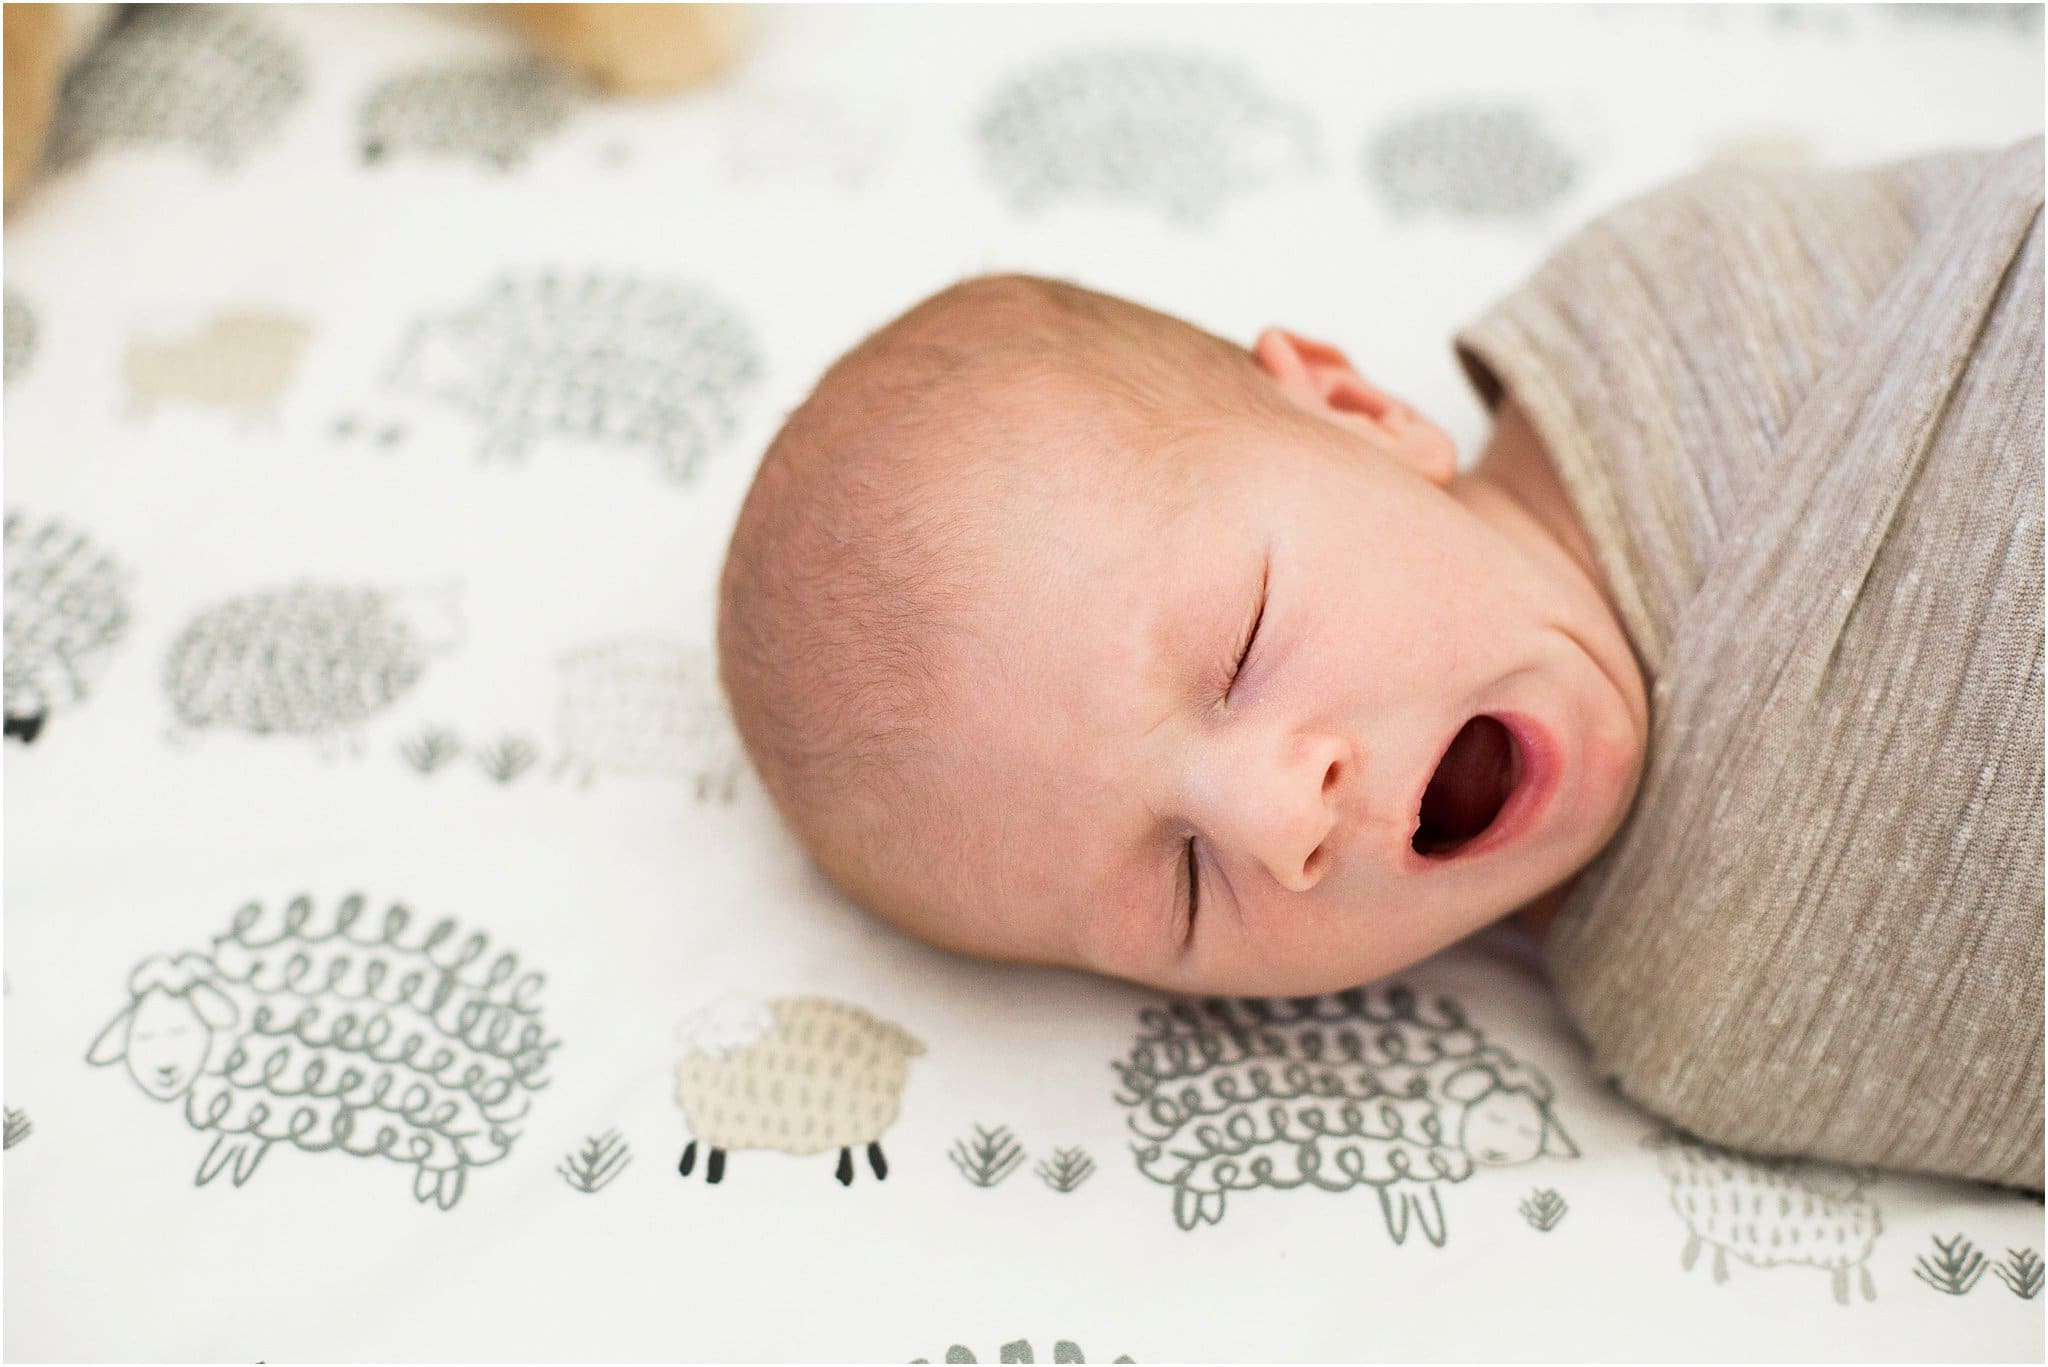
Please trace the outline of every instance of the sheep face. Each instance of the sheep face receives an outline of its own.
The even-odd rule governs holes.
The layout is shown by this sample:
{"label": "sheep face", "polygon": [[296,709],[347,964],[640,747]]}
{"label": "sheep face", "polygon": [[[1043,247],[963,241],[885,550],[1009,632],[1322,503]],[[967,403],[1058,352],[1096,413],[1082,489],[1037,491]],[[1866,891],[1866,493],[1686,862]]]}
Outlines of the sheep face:
{"label": "sheep face", "polygon": [[200,1073],[208,1053],[213,1032],[190,1000],[155,987],[144,993],[102,1036],[102,1045],[110,1041],[120,1052],[107,1058],[98,1044],[91,1055],[94,1062],[124,1061],[129,1074],[146,1093],[157,1100],[169,1100],[185,1092]]}
{"label": "sheep face", "polygon": [[1556,1152],[1548,1143],[1549,1124],[1542,1105],[1527,1092],[1501,1090],[1494,1092],[1466,1108],[1461,1125],[1461,1143],[1477,1164],[1508,1165],[1530,1161],[1546,1151]]}

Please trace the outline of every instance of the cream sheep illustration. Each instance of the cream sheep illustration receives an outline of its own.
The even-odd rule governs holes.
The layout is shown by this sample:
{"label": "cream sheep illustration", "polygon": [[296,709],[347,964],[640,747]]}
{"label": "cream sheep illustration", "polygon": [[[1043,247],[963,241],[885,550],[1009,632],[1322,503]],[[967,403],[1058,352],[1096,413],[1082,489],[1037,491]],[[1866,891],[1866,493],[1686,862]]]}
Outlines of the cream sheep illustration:
{"label": "cream sheep illustration", "polygon": [[686,1178],[694,1171],[699,1142],[707,1146],[706,1181],[721,1182],[728,1151],[768,1148],[799,1156],[839,1149],[836,1179],[849,1186],[854,1178],[853,1147],[864,1146],[875,1178],[886,1179],[888,1168],[879,1140],[898,1115],[909,1059],[925,1052],[922,1044],[898,1026],[853,1006],[816,997],[759,1001],[729,995],[687,1018],[676,1029],[682,1052],[677,1071],[677,1098],[692,1134],[677,1169]]}
{"label": "cream sheep illustration", "polygon": [[296,318],[253,311],[233,311],[216,316],[190,337],[165,341],[132,340],[124,359],[124,376],[133,404],[139,412],[154,402],[176,399],[237,411],[248,417],[273,417],[311,335],[311,328]]}
{"label": "cream sheep illustration", "polygon": [[1142,1031],[1126,1062],[1115,1063],[1140,1173],[1174,1191],[1173,1214],[1181,1229],[1222,1220],[1227,1193],[1263,1187],[1341,1192],[1363,1185],[1375,1189],[1389,1235],[1400,1245],[1414,1222],[1439,1247],[1446,1237],[1439,1187],[1468,1179],[1477,1165],[1503,1165],[1578,1153],[1551,1113],[1552,1086],[1540,1073],[1485,1040],[1448,998],[1424,1005],[1407,988],[1389,985],[1309,998],[1182,1001],[1140,1012]]}
{"label": "cream sheep illustration", "polygon": [[1829,1271],[1835,1302],[1848,1305],[1852,1268],[1865,1301],[1876,1297],[1868,1261],[1883,1227],[1880,1212],[1863,1190],[1874,1174],[1867,1170],[1844,1169],[1801,1160],[1759,1158],[1688,1139],[1666,1128],[1649,1134],[1641,1144],[1657,1153],[1659,1166],[1671,1186],[1671,1203],[1689,1229],[1680,1267],[1690,1271],[1706,1245],[1714,1249],[1713,1273],[1716,1284],[1728,1281],[1728,1254],[1759,1268],[1799,1264]]}
{"label": "cream sheep illustration", "polygon": [[304,895],[273,912],[254,902],[241,908],[208,951],[149,956],[130,975],[127,1003],[93,1041],[86,1059],[94,1065],[123,1064],[130,1078],[155,1100],[183,1100],[186,1122],[214,1139],[196,1170],[195,1185],[204,1186],[226,1171],[236,1187],[248,1182],[273,1145],[385,1158],[414,1169],[414,1198],[449,1210],[461,1198],[469,1172],[507,1157],[557,1042],[547,1038],[537,997],[545,979],[507,952],[492,956],[481,932],[463,936],[448,918],[417,931],[405,906],[366,916],[365,898],[350,894],[323,916]]}

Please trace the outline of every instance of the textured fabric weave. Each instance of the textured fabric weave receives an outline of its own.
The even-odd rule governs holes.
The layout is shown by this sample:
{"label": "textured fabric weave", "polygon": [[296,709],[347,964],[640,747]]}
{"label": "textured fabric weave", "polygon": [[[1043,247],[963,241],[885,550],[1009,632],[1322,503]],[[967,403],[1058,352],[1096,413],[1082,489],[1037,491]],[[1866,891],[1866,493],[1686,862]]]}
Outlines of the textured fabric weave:
{"label": "textured fabric weave", "polygon": [[1627,823],[1581,878],[1550,931],[1545,963],[1601,1074],[1642,1105],[1705,1138],[1763,1153],[1804,1155],[2041,1188],[2043,1128],[2043,461],[2041,137],[2003,148],[1943,152],[1883,166],[1809,171],[1713,167],[1626,202],[1565,241],[1524,285],[1455,336],[1457,358],[1489,408],[1509,391],[1544,441],[1593,544],[1650,687],[1650,751]]}

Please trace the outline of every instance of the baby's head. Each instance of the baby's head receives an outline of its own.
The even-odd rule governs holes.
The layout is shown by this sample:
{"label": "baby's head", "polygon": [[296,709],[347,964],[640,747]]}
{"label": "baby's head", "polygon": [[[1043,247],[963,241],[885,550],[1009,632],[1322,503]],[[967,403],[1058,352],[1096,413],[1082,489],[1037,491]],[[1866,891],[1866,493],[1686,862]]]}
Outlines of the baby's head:
{"label": "baby's head", "polygon": [[1457,473],[1454,445],[1439,427],[1364,380],[1334,348],[1271,329],[1250,352],[1166,315],[1060,282],[1006,275],[965,281],[919,304],[836,361],[772,442],[740,512],[722,579],[718,631],[722,678],[745,746],[782,815],[828,875],[855,898],[919,937],[990,958],[1070,964],[1182,991],[1303,994],[1364,982],[1394,971],[1565,884],[1620,827],[1641,768],[1642,720],[1621,675],[1634,658],[1602,594],[1514,500],[1483,478]]}

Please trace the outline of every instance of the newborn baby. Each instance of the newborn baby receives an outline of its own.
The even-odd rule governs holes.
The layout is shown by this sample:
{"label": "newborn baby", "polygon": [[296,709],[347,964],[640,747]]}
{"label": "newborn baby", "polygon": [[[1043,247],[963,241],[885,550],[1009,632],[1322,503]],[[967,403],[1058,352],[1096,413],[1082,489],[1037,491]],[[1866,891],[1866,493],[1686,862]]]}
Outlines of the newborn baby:
{"label": "newborn baby", "polygon": [[1054,280],[1002,275],[965,281],[917,305],[834,364],[773,443],[740,515],[725,576],[719,637],[725,682],[750,754],[785,818],[842,888],[914,934],[978,955],[1084,967],[1182,991],[1304,994],[1376,980],[1512,912],[1546,915],[1621,823],[1637,786],[1648,728],[1644,681],[1579,524],[1535,435],[1510,403],[1475,468],[1462,474],[1445,431],[1358,372],[1338,348],[1275,328],[1246,350],[1168,315]]}
{"label": "newborn baby", "polygon": [[981,956],[1086,967],[1179,992],[1300,996],[1379,979],[1504,916],[1543,928],[1542,963],[1600,1078],[1697,1137],[1746,1149],[2042,1187],[2042,139],[1847,169],[1709,168],[1623,202],[1563,241],[1528,279],[1454,336],[1455,356],[1496,424],[1465,472],[1444,432],[1325,343],[1273,327],[1246,349],[1134,302],[1026,275],[970,279],[917,304],[838,360],[776,436],[737,519],[718,611],[722,676],[744,744],[789,826],[844,890],[914,934]]}

